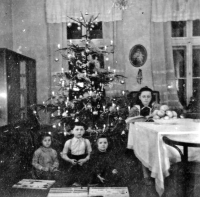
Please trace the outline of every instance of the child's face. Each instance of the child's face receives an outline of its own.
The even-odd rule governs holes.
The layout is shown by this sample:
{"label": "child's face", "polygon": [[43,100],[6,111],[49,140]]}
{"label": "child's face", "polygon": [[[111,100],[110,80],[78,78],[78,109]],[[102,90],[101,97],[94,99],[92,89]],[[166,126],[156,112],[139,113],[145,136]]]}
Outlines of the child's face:
{"label": "child's face", "polygon": [[85,130],[83,126],[75,126],[72,132],[74,135],[74,137],[79,138],[81,138],[85,132]]}
{"label": "child's face", "polygon": [[97,147],[98,145],[98,150],[102,152],[105,152],[106,151],[108,147],[108,143],[107,138],[100,138],[99,140],[98,138]]}
{"label": "child's face", "polygon": [[88,55],[87,60],[88,58],[88,61],[92,60],[92,58],[93,60],[92,55]]}
{"label": "child's face", "polygon": [[42,145],[47,148],[51,146],[51,137],[49,136],[48,136],[44,137],[44,139],[42,141]]}
{"label": "child's face", "polygon": [[139,98],[144,106],[148,106],[152,99],[152,96],[150,91],[143,91],[139,97]]}

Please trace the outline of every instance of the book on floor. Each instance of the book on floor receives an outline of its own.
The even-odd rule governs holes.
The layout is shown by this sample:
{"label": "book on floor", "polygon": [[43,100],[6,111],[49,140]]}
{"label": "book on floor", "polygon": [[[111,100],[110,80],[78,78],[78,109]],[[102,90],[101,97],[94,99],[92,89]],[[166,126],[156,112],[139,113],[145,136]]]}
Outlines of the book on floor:
{"label": "book on floor", "polygon": [[49,192],[47,197],[88,197],[88,188],[86,187],[67,187],[65,188],[51,188]]}
{"label": "book on floor", "polygon": [[104,197],[129,197],[129,194],[128,187],[90,187],[89,190],[89,197],[101,197],[99,196]]}
{"label": "book on floor", "polygon": [[44,180],[28,179],[22,179],[22,180],[12,186],[14,188],[30,189],[47,189],[51,187],[55,182],[55,180]]}

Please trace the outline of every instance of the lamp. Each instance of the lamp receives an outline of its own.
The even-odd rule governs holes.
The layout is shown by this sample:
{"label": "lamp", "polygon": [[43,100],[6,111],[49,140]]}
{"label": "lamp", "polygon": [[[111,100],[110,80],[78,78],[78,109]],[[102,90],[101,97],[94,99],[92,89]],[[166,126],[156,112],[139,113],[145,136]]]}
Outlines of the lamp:
{"label": "lamp", "polygon": [[128,0],[114,0],[114,5],[120,9],[123,10],[127,9],[128,5]]}

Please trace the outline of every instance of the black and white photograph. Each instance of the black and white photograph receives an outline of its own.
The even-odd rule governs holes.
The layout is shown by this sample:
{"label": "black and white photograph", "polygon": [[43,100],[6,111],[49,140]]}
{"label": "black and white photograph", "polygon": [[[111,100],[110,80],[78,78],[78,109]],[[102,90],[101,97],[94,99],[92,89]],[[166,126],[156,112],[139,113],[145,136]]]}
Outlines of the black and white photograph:
{"label": "black and white photograph", "polygon": [[0,0],[0,185],[0,197],[184,197],[200,197],[200,0]]}

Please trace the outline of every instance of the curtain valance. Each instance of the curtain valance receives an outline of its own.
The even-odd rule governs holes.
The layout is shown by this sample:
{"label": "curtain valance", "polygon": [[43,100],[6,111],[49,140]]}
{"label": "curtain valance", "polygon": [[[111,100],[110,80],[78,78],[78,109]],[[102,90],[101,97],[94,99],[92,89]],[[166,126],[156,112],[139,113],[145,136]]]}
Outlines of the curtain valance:
{"label": "curtain valance", "polygon": [[98,18],[99,21],[110,22],[108,21],[113,21],[122,20],[122,11],[118,8],[114,6],[114,1],[112,0],[46,0],[46,12],[47,22],[50,23],[55,23],[70,22],[70,20],[67,16],[78,18],[81,16],[81,11],[84,15],[86,12],[91,15],[95,15],[100,14]]}
{"label": "curtain valance", "polygon": [[159,22],[176,21],[180,21],[193,20],[200,19],[200,0],[152,0],[152,12],[151,21],[154,22]]}

